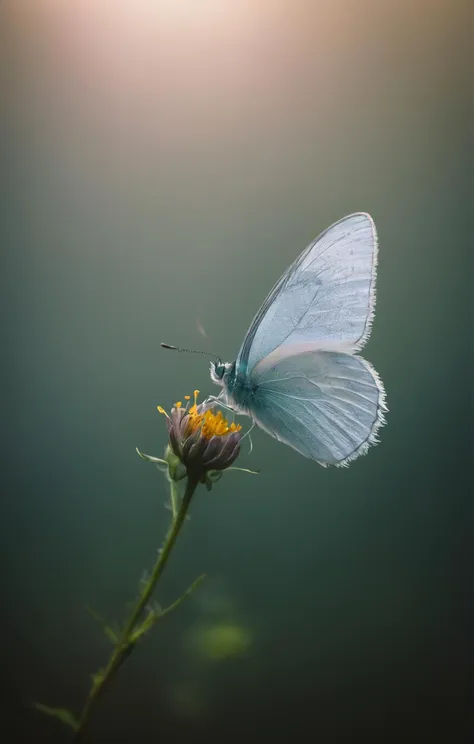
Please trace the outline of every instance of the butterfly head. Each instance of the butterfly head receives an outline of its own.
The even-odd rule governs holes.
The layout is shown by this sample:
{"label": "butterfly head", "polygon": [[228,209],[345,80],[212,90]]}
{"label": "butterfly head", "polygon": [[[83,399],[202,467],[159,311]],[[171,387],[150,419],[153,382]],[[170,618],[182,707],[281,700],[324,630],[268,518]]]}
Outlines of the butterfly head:
{"label": "butterfly head", "polygon": [[211,362],[210,367],[210,373],[212,381],[221,386],[224,386],[227,373],[232,369],[234,363],[225,363],[218,357],[215,362]]}

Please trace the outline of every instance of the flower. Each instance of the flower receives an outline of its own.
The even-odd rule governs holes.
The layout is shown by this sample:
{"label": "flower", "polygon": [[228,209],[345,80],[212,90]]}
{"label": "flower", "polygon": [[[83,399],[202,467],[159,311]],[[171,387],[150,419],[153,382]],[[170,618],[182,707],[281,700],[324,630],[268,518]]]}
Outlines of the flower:
{"label": "flower", "polygon": [[187,474],[191,473],[201,482],[206,482],[208,471],[223,471],[234,463],[240,453],[241,426],[234,423],[229,424],[220,410],[215,414],[212,409],[213,404],[205,402],[197,405],[197,397],[200,391],[194,390],[194,403],[190,407],[190,396],[185,396],[186,404],[184,408],[181,401],[176,402],[169,415],[162,407],[158,405],[158,411],[166,416],[169,436],[169,445],[174,455],[185,467]]}

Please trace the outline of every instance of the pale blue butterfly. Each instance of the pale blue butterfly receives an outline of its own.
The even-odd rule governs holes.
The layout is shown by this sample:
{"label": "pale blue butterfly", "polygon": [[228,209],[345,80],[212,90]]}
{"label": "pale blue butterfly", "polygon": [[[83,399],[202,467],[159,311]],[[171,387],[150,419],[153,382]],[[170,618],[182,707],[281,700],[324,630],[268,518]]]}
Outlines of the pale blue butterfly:
{"label": "pale blue butterfly", "polygon": [[370,363],[356,354],[365,344],[370,334],[374,314],[377,255],[377,232],[372,218],[367,213],[354,213],[335,223],[312,242],[287,270],[273,288],[254,318],[235,361],[231,363],[211,362],[211,379],[224,388],[215,401],[239,413],[249,415],[255,423],[273,437],[322,465],[345,465],[367,451],[377,440],[377,431],[384,422],[385,393],[382,381]]}

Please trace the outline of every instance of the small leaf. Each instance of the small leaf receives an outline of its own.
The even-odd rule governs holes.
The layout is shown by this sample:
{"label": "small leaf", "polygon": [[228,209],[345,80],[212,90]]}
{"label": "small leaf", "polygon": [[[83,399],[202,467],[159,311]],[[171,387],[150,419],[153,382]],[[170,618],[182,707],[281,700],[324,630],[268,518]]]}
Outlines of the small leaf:
{"label": "small leaf", "polygon": [[105,622],[101,615],[95,610],[91,607],[87,605],[86,604],[86,609],[91,615],[95,620],[102,624],[106,623]]}
{"label": "small leaf", "polygon": [[130,636],[130,643],[133,647],[155,624],[158,621],[167,614],[179,606],[185,598],[191,594],[201,582],[205,578],[205,574],[201,574],[185,592],[181,596],[165,609],[161,609],[160,605],[150,606],[148,614],[138,627],[134,631]]}
{"label": "small leaf", "polygon": [[146,609],[148,613],[157,615],[161,614],[162,610],[160,603],[155,600],[154,600],[147,604]]}
{"label": "small leaf", "polygon": [[151,462],[155,464],[161,468],[168,470],[168,463],[166,460],[145,454],[141,452],[136,448],[138,455],[143,459],[147,461]]}
{"label": "small leaf", "polygon": [[112,627],[105,625],[103,629],[105,634],[110,641],[114,644],[118,644],[118,638],[115,632]]}
{"label": "small leaf", "polygon": [[146,569],[144,569],[142,576],[139,583],[141,586],[145,586],[148,584],[151,577],[150,572]]}
{"label": "small leaf", "polygon": [[78,722],[72,712],[67,709],[63,708],[52,708],[47,706],[40,703],[34,703],[34,706],[40,711],[63,722],[64,724],[69,726],[75,730],[77,730],[79,725]]}
{"label": "small leaf", "polygon": [[170,605],[161,611],[161,613],[155,619],[160,619],[180,605],[186,597],[188,597],[206,577],[206,574],[201,574],[188,588],[181,596]]}
{"label": "small leaf", "polygon": [[92,679],[93,687],[95,689],[100,686],[103,683],[104,679],[104,669],[100,668],[97,672],[91,675]]}
{"label": "small leaf", "polygon": [[118,639],[117,635],[112,627],[109,626],[99,613],[89,606],[86,606],[87,611],[91,614],[93,618],[101,624],[105,634],[109,639],[113,643],[117,643]]}

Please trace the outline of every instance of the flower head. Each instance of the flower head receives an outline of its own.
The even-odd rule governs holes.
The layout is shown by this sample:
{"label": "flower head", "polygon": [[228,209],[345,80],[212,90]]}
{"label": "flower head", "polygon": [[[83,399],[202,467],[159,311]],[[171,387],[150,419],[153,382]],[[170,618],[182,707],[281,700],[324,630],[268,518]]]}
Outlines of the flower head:
{"label": "flower head", "polygon": [[160,405],[157,410],[166,416],[169,435],[169,444],[173,453],[186,468],[187,472],[192,472],[200,480],[204,482],[208,471],[221,471],[231,466],[240,453],[241,426],[234,423],[229,424],[220,410],[215,414],[212,409],[212,404],[205,402],[198,405],[197,398],[199,391],[194,390],[194,403],[190,406],[190,396],[185,396],[186,403],[184,407],[180,400],[173,407],[169,415]]}

